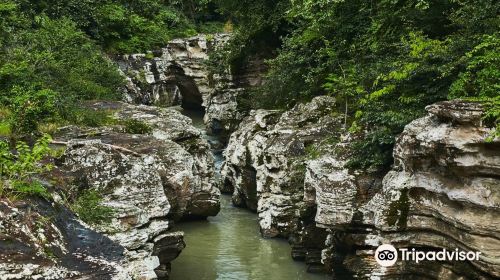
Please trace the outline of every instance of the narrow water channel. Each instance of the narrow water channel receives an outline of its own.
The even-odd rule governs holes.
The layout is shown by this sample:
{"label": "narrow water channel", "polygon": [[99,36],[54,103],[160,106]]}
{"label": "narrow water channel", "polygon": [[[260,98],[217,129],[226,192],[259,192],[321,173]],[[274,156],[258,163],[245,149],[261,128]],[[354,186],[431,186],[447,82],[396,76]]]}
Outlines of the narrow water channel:
{"label": "narrow water channel", "polygon": [[[228,279],[241,280],[321,280],[329,279],[326,275],[307,273],[305,263],[293,261],[291,257],[291,248],[285,240],[277,239],[263,239],[259,232],[257,215],[245,209],[237,208],[232,205],[230,196],[225,195],[221,196],[221,211],[218,216],[209,218],[205,221],[193,221],[180,223],[176,226],[176,230],[184,231],[187,246],[177,259],[172,262],[171,280],[224,280]],[[193,119],[193,124],[198,127],[203,128],[202,113],[185,111],[183,113]],[[220,151],[215,151],[216,165],[219,166],[221,159]],[[215,140],[208,138],[209,142]]]}

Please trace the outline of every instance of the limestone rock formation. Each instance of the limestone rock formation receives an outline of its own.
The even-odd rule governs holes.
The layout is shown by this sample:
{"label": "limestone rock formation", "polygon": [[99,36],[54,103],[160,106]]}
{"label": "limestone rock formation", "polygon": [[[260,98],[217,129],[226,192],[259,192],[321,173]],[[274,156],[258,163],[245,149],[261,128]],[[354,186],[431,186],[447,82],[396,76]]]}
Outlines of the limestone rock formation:
{"label": "limestone rock formation", "polygon": [[[110,125],[97,128],[88,128],[72,126],[61,128],[55,136],[54,144],[65,148],[63,156],[56,161],[56,168],[47,175],[47,181],[54,182],[58,199],[51,205],[33,207],[33,214],[28,206],[18,207],[7,202],[2,202],[0,212],[1,221],[0,248],[4,249],[0,257],[10,259],[0,266],[0,279],[17,279],[15,275],[23,275],[28,279],[66,279],[72,277],[86,279],[168,279],[171,261],[177,257],[185,246],[182,232],[173,232],[173,222],[188,217],[202,218],[215,215],[220,211],[219,191],[215,185],[213,156],[200,130],[191,126],[191,120],[174,109],[132,105],[118,102],[99,102],[83,105],[90,109],[105,110],[112,113],[115,119]],[[52,223],[48,217],[61,215],[55,209],[69,204],[60,197],[66,197],[71,205],[71,197],[78,196],[88,190],[93,190],[103,196],[102,205],[113,209],[111,223],[86,225],[66,209],[63,216]],[[16,221],[24,227],[16,229]],[[35,212],[48,208],[42,213]],[[46,221],[42,226],[38,221]]]}
{"label": "limestone rock formation", "polygon": [[[433,279],[492,279],[500,277],[500,240],[498,218],[500,214],[500,179],[500,140],[491,142],[486,141],[492,130],[481,125],[482,108],[478,104],[454,101],[440,103],[427,107],[428,115],[409,124],[398,139],[394,152],[395,163],[393,169],[384,177],[382,188],[371,199],[366,199],[366,181],[359,180],[362,176],[349,171],[335,155],[327,155],[315,161],[309,162],[305,189],[314,189],[312,197],[317,205],[316,222],[319,227],[327,228],[330,233],[327,244],[330,248],[323,251],[323,261],[332,268],[345,267],[347,271],[337,270],[339,276],[344,273],[363,279],[381,278],[386,279],[421,277]],[[451,251],[456,249],[481,252],[481,259],[476,262],[400,262],[389,268],[382,268],[374,260],[373,253],[378,245],[390,243],[398,248],[415,248],[423,250],[440,250],[444,248]]]}
{"label": "limestone rock formation", "polygon": [[[113,156],[112,160],[94,165],[122,171],[135,162],[141,165],[146,165],[140,173],[147,172],[152,174],[158,184],[158,188],[164,191],[171,205],[170,216],[177,220],[183,217],[190,216],[208,217],[216,215],[219,210],[219,197],[220,193],[214,182],[214,167],[213,158],[208,142],[202,138],[202,131],[191,126],[191,120],[176,110],[168,108],[162,108],[113,102],[99,102],[90,106],[102,110],[104,109],[114,111],[114,115],[118,122],[125,121],[125,126],[120,124],[86,131],[76,127],[68,127],[63,129],[58,138],[65,141],[70,140],[70,147],[75,147],[75,151],[68,149],[66,153],[74,153],[66,158],[72,162],[65,163],[68,167],[81,169],[86,166],[81,163],[96,159],[94,155],[96,151],[108,147],[106,153],[119,153],[122,159],[118,160]],[[133,120],[143,123],[151,128],[151,132],[146,134],[133,134],[127,133],[126,120]],[[104,171],[103,178],[97,178],[98,170],[85,170],[87,176],[93,176],[96,184],[106,185],[108,180],[113,180],[116,174]],[[108,145],[113,145],[128,149],[137,154],[127,154],[122,151],[111,149]],[[130,178],[137,181],[130,184],[146,184],[134,175]],[[112,165],[124,165],[123,169]],[[85,158],[87,153],[91,155],[89,159]]]}
{"label": "limestone rock formation", "polygon": [[244,206],[258,213],[261,232],[266,237],[274,237],[278,236],[290,238],[294,249],[292,253],[296,259],[303,259],[312,264],[318,264],[321,258],[320,254],[326,235],[325,231],[317,228],[314,223],[314,209],[304,202],[304,189],[305,163],[310,157],[315,145],[323,141],[328,141],[332,131],[336,130],[340,125],[341,119],[331,114],[334,107],[335,98],[327,97],[317,97],[311,103],[298,105],[291,110],[282,114],[277,111],[266,111],[262,110],[254,111],[241,123],[239,130],[232,135],[225,153],[226,162],[222,170],[222,179],[226,189],[234,189],[233,202],[239,206]]}
{"label": "limestone rock formation", "polygon": [[211,94],[212,89],[209,85],[209,74],[205,64],[208,59],[208,51],[218,44],[222,44],[227,40],[228,36],[224,34],[218,34],[212,38],[202,35],[185,39],[177,39],[170,42],[161,50],[144,54],[125,55],[116,59],[120,68],[127,77],[128,83],[125,93],[125,99],[129,102],[143,104],[164,106],[183,105],[189,108],[201,108],[203,102]]}
{"label": "limestone rock formation", "polygon": [[[70,126],[61,135],[60,140],[68,140],[68,147],[65,153],[62,166],[76,182],[80,182],[79,187],[97,190],[104,195],[104,204],[115,209],[113,224],[96,228],[125,249],[126,270],[135,279],[167,279],[171,263],[184,247],[182,233],[171,232],[171,221],[193,216],[198,217],[215,216],[220,209],[219,200],[220,191],[215,187],[213,172],[213,159],[207,142],[201,136],[201,132],[190,125],[192,121],[173,109],[131,105],[120,103],[101,102],[92,106],[95,108],[113,110],[119,125],[89,132]],[[149,134],[135,134],[125,133],[119,122],[133,120],[143,122],[152,128]],[[78,135],[84,135],[84,139],[78,139]]]}
{"label": "limestone rock formation", "polygon": [[[500,173],[500,140],[487,141],[493,130],[482,125],[482,107],[478,104],[458,101],[442,102],[427,107],[428,115],[409,124],[398,139],[394,151],[395,165],[387,175],[372,171],[352,171],[346,165],[350,157],[343,147],[351,140],[349,135],[341,135],[339,118],[332,117],[330,110],[334,101],[325,96],[284,113],[264,110],[252,111],[231,138],[225,156],[226,161],[222,171],[223,186],[227,190],[233,189],[233,201],[237,205],[246,207],[257,212],[262,233],[266,237],[280,236],[289,238],[292,245],[292,257],[306,260],[310,265],[309,270],[321,270],[320,264],[340,278],[383,279],[420,278],[445,279],[492,279],[500,277],[499,199]],[[471,262],[398,262],[394,267],[384,268],[376,263],[373,255],[376,247],[389,242],[398,248],[414,248],[422,250],[458,250],[482,252],[480,260]],[[316,151],[310,147],[322,147]]]}
{"label": "limestone rock formation", "polygon": [[65,207],[49,203],[42,199],[18,200],[0,199],[0,279],[123,279],[130,279],[121,263],[123,248],[106,237],[83,224]]}
{"label": "limestone rock formation", "polygon": [[177,39],[170,42],[163,49],[143,54],[132,54],[114,58],[127,80],[127,85],[124,91],[125,102],[166,107],[179,105],[187,109],[205,110],[205,122],[209,133],[220,134],[225,137],[235,130],[247,112],[242,107],[239,103],[240,98],[245,95],[245,89],[262,83],[262,74],[265,70],[263,60],[255,59],[249,63],[238,73],[233,76],[228,68],[223,74],[213,75],[209,70],[207,64],[209,57],[213,52],[221,49],[230,38],[228,34],[216,34],[212,36],[202,35],[185,39]]}
{"label": "limestone rock formation", "polygon": [[263,83],[263,74],[267,71],[264,61],[258,58],[252,58],[236,73],[231,73],[230,68],[221,74],[213,74],[212,81],[213,91],[205,101],[206,112],[205,117],[205,121],[208,133],[219,135],[223,140],[227,141],[231,133],[238,129],[238,127],[244,117],[248,115],[248,106],[245,106],[247,95],[247,91],[252,88],[259,86]]}

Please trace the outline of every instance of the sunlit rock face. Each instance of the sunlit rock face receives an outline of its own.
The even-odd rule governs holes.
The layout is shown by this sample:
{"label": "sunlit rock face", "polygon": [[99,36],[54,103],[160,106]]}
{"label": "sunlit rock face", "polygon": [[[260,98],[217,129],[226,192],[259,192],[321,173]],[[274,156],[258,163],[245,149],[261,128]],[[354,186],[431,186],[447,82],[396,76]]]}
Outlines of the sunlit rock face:
{"label": "sunlit rock face", "polygon": [[[362,279],[399,279],[408,277],[438,279],[494,279],[499,277],[500,249],[499,232],[500,140],[488,141],[493,129],[484,126],[481,121],[482,109],[479,104],[456,101],[438,103],[427,107],[428,115],[409,124],[398,138],[394,151],[395,164],[387,174],[369,170],[353,171],[346,166],[350,156],[345,148],[353,136],[342,135],[341,121],[325,108],[333,108],[334,100],[322,97],[286,112],[259,110],[251,112],[232,136],[226,151],[221,183],[226,190],[233,190],[234,204],[257,211],[262,234],[267,237],[280,236],[289,238],[293,247],[292,257],[309,261],[311,270],[325,269],[341,277],[354,277]],[[481,252],[481,260],[470,262],[398,262],[395,266],[384,268],[378,265],[373,256],[375,249],[386,242],[400,248],[414,248],[418,250],[460,250]],[[312,158],[307,147],[318,141],[322,149]],[[325,141],[333,135],[338,141]]]}
{"label": "sunlit rock face", "polygon": [[[77,150],[68,149],[66,153],[72,152],[71,156],[67,156],[67,166],[73,169],[83,169],[89,177],[86,181],[91,179],[100,185],[106,185],[115,179],[115,171],[122,171],[128,169],[143,168],[130,176],[131,181],[130,185],[142,184],[149,185],[155,185],[164,192],[170,204],[169,216],[176,220],[188,216],[197,216],[204,217],[216,215],[219,210],[219,192],[214,180],[214,165],[213,158],[208,142],[202,138],[202,132],[191,125],[192,121],[176,110],[169,108],[163,108],[140,105],[133,105],[117,102],[100,102],[90,105],[93,108],[112,111],[117,121],[116,125],[87,130],[76,127],[66,127],[59,133],[58,138],[75,144],[70,146]],[[151,128],[150,132],[143,134],[136,134],[126,133],[126,127],[119,121],[136,120],[147,125]],[[101,164],[93,164],[85,163],[91,160],[102,160],[105,156],[97,156],[104,149],[108,149],[104,152],[118,155],[110,155],[111,159]],[[134,154],[114,149],[108,145],[118,146],[134,152]],[[150,174],[152,179],[140,178],[140,174]],[[102,167],[106,170],[87,170],[86,167],[93,168]],[[86,158],[86,151],[96,154]],[[123,168],[118,168],[112,164],[123,164]],[[125,175],[117,177],[120,180]],[[138,165],[134,166],[135,161]]]}
{"label": "sunlit rock face", "polygon": [[126,101],[135,103],[152,105],[165,106],[183,105],[187,108],[201,108],[203,103],[213,91],[209,84],[209,74],[206,65],[209,50],[213,49],[218,45],[227,41],[228,35],[220,34],[209,38],[202,35],[190,38],[173,40],[160,50],[144,54],[137,54],[125,55],[116,59],[121,71],[126,75],[128,83],[124,93]]}
{"label": "sunlit rock face", "polygon": [[310,156],[309,147],[322,141],[326,141],[329,135],[340,126],[341,120],[332,114],[336,100],[330,97],[318,97],[309,103],[299,105],[287,112],[259,110],[251,112],[249,116],[241,123],[239,128],[231,137],[225,155],[226,162],[223,166],[221,184],[226,189],[233,189],[233,201],[236,205],[248,208],[258,213],[261,231],[264,237],[275,237],[279,236],[289,238],[293,246],[292,256],[296,259],[305,259],[310,265],[310,270],[316,270],[321,258],[321,250],[324,246],[326,231],[317,227],[314,222],[314,207],[304,201],[304,180],[306,163]]}
{"label": "sunlit rock face", "polygon": [[[349,171],[335,154],[327,155],[309,163],[305,184],[312,194],[309,198],[315,201],[317,208],[315,220],[318,226],[329,229],[328,248],[323,251],[323,261],[331,269],[342,267],[348,270],[337,269],[337,274],[347,274],[363,279],[399,279],[408,277],[438,279],[494,279],[500,276],[500,239],[498,222],[500,201],[500,143],[497,139],[490,142],[486,140],[493,130],[481,125],[482,110],[478,104],[453,101],[440,103],[427,107],[428,115],[409,124],[398,139],[394,152],[395,163],[393,169],[384,177],[381,190],[368,199],[362,199],[369,188],[360,181],[360,175]],[[398,262],[394,267],[382,268],[376,263],[373,255],[376,248],[385,242],[401,248],[414,248],[422,250],[458,250],[482,252],[480,260],[471,262]]]}
{"label": "sunlit rock face", "polygon": [[234,74],[228,69],[219,74],[211,73],[207,64],[211,54],[221,49],[231,37],[227,34],[216,34],[211,36],[201,35],[185,39],[177,39],[170,42],[162,49],[144,54],[132,54],[114,58],[127,80],[127,85],[124,90],[124,100],[129,103],[152,105],[165,107],[181,105],[185,109],[205,110],[205,122],[209,133],[218,134],[227,138],[231,132],[235,130],[243,118],[248,112],[240,105],[240,99],[245,96],[246,89],[262,84],[262,75],[265,71],[263,60],[255,59],[246,64],[238,73]]}
{"label": "sunlit rock face", "polygon": [[[219,197],[220,192],[215,185],[213,172],[213,157],[209,149],[209,144],[201,137],[201,131],[191,126],[191,120],[174,109],[154,107],[113,102],[101,102],[89,105],[91,108],[112,111],[117,124],[95,129],[86,129],[72,126],[62,129],[57,136],[58,141],[67,143],[67,147],[59,165],[60,170],[65,174],[65,181],[74,183],[76,188],[97,190],[104,197],[103,204],[114,209],[112,223],[104,226],[93,226],[94,230],[104,235],[124,249],[121,265],[125,268],[125,273],[133,279],[168,279],[171,261],[176,258],[184,247],[183,232],[172,232],[172,222],[187,217],[203,218],[216,215],[220,209]],[[150,131],[144,134],[127,133],[127,127],[122,124],[129,120],[134,120],[142,122],[150,127]]]}

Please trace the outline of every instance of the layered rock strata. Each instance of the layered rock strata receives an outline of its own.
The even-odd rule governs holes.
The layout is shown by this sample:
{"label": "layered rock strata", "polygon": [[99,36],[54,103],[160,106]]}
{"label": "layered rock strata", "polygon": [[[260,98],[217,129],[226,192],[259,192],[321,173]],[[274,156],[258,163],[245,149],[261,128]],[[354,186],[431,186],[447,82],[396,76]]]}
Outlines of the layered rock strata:
{"label": "layered rock strata", "polygon": [[236,74],[232,75],[229,69],[224,70],[221,74],[212,74],[208,66],[209,58],[212,53],[221,50],[230,38],[229,34],[218,34],[214,35],[201,35],[185,39],[177,39],[170,42],[160,50],[142,54],[124,55],[115,59],[127,80],[127,85],[124,91],[125,102],[166,107],[180,105],[185,109],[205,110],[205,122],[209,133],[219,134],[226,139],[236,128],[247,112],[239,102],[245,95],[246,89],[262,83],[262,74],[265,70],[263,61],[255,58]]}
{"label": "layered rock strata", "polygon": [[[323,97],[284,113],[262,110],[254,111],[242,123],[232,137],[225,155],[226,159],[222,178],[226,188],[234,188],[233,199],[236,205],[244,206],[258,212],[261,230],[264,236],[287,236],[293,245],[292,255],[297,258],[307,258],[315,271],[320,263],[339,278],[382,279],[420,278],[441,279],[496,279],[500,273],[500,255],[499,228],[500,144],[499,139],[487,140],[493,131],[481,123],[482,109],[478,104],[458,101],[444,102],[427,107],[428,115],[409,124],[398,139],[394,151],[395,164],[388,174],[350,170],[346,164],[349,159],[344,147],[351,139],[341,136],[339,120],[319,104],[332,105]],[[376,248],[383,243],[390,243],[397,247],[428,251],[445,249],[482,252],[479,261],[453,262],[398,262],[394,267],[384,268],[376,263],[373,255]],[[307,147],[320,147],[316,151]]]}
{"label": "layered rock strata", "polygon": [[185,39],[177,39],[170,42],[160,50],[143,54],[137,54],[125,55],[116,59],[119,66],[126,76],[128,83],[125,92],[125,100],[129,102],[150,105],[155,105],[167,107],[182,104],[190,108],[201,108],[203,101],[207,99],[212,92],[209,74],[206,65],[209,50],[214,49],[217,45],[224,44],[229,35],[219,34],[209,38],[203,35]]}
{"label": "layered rock strata", "polygon": [[[91,131],[87,131],[74,127],[69,127],[63,130],[58,140],[69,141],[63,159],[62,168],[70,175],[80,188],[96,190],[104,196],[103,204],[115,210],[112,224],[96,228],[125,249],[126,268],[134,279],[167,279],[170,268],[170,262],[175,259],[184,247],[183,237],[181,232],[171,232],[172,222],[187,217],[204,217],[216,215],[220,210],[219,197],[220,193],[214,183],[213,158],[206,140],[201,137],[201,131],[191,126],[191,120],[175,110],[171,109],[104,102],[91,105],[94,108],[112,110],[118,125]],[[131,120],[150,127],[150,133],[138,134],[125,133]]]}
{"label": "layered rock strata", "polygon": [[[83,105],[89,109],[109,112],[114,117],[108,126],[93,128],[70,126],[62,128],[56,133],[54,144],[65,149],[63,155],[56,160],[56,168],[44,176],[53,197],[53,203],[41,202],[18,205],[7,200],[0,202],[0,243],[2,263],[0,267],[0,279],[103,279],[168,279],[171,261],[177,257],[185,246],[182,232],[173,232],[173,222],[185,218],[215,216],[220,210],[220,192],[215,185],[213,156],[201,131],[191,126],[191,120],[174,109],[132,105],[118,102],[99,102]],[[111,208],[111,223],[85,225],[70,210],[57,210],[71,205],[76,198],[92,190],[102,196],[101,205]]]}
{"label": "layered rock strata", "polygon": [[226,161],[222,170],[223,185],[225,189],[234,189],[233,198],[234,205],[246,207],[258,213],[261,231],[264,237],[274,237],[278,236],[289,238],[293,246],[293,256],[297,259],[304,259],[311,264],[310,268],[316,270],[315,265],[320,264],[321,254],[326,236],[325,230],[317,228],[313,220],[315,209],[304,202],[304,183],[305,165],[307,161],[314,153],[314,147],[322,142],[334,141],[329,138],[332,131],[338,129],[341,120],[332,114],[335,101],[332,97],[317,97],[311,103],[298,105],[293,109],[284,113],[277,111],[266,111],[262,110],[254,111],[240,124],[240,129],[231,136],[228,147],[225,153]]}
{"label": "layered rock strata", "polygon": [[[375,277],[385,279],[417,278],[438,279],[494,279],[500,275],[499,205],[500,143],[497,139],[491,142],[486,141],[492,130],[481,125],[482,108],[477,104],[455,101],[440,103],[427,107],[428,115],[409,124],[398,138],[394,151],[395,166],[383,179],[382,189],[367,200],[360,182],[360,175],[348,170],[344,162],[335,155],[326,155],[317,160],[309,162],[306,177],[306,189],[311,189],[317,207],[316,224],[329,230],[328,249],[323,250],[323,261],[341,277],[347,274],[360,279],[371,279]],[[455,250],[482,252],[480,261],[464,262],[399,262],[391,268],[380,267],[373,258],[374,251],[379,245],[389,243],[398,248],[413,248],[424,251]]]}

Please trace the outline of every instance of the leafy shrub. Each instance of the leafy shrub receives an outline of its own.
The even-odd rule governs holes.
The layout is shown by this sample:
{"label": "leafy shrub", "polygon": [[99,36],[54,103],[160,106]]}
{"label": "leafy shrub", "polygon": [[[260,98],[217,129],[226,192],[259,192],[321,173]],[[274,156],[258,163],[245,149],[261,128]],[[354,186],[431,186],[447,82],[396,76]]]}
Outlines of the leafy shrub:
{"label": "leafy shrub", "polygon": [[208,36],[207,40],[210,41],[211,34],[213,34],[223,32],[225,31],[225,24],[222,22],[206,22],[208,23],[203,23],[198,25],[196,29],[197,29],[198,32],[204,34],[208,34]]}
{"label": "leafy shrub", "polygon": [[46,188],[34,177],[38,174],[50,170],[53,165],[41,163],[42,159],[49,155],[51,151],[49,144],[51,140],[50,136],[45,135],[37,141],[31,149],[25,142],[18,142],[15,148],[15,152],[11,151],[9,144],[5,141],[0,141],[0,181],[1,185],[0,192],[0,196],[38,196],[46,198],[51,197]]}
{"label": "leafy shrub", "polygon": [[[118,88],[124,85],[124,80],[117,68],[103,51],[111,54],[142,52],[162,47],[172,38],[196,35],[198,31],[211,32],[222,30],[222,21],[211,0],[167,1],[141,0],[128,1],[72,0],[54,2],[27,0],[4,0],[0,5],[0,106],[8,106],[15,113],[21,113],[18,118],[12,118],[12,133],[34,134],[39,122],[43,122],[53,117],[64,120],[81,117],[72,115],[81,100],[102,99],[119,99],[121,95]],[[38,109],[21,107],[27,104],[30,95],[34,96]],[[5,124],[1,124],[3,133],[9,132]],[[90,119],[90,125],[98,125]]]}
{"label": "leafy shrub", "polygon": [[6,108],[0,107],[0,136],[10,136],[11,132],[10,123],[9,118],[10,120],[11,111]]}
{"label": "leafy shrub", "polygon": [[219,18],[216,8],[212,5],[210,0],[194,0],[184,1],[170,0],[166,1],[144,0],[123,1],[113,0],[106,1],[96,0],[87,0],[83,1],[75,0],[58,1],[49,5],[44,1],[32,0],[16,0],[20,8],[27,17],[35,19],[45,14],[51,19],[59,19],[66,18],[75,23],[77,27],[105,48],[108,53],[127,53],[142,52],[160,47],[173,38],[191,36],[203,31],[214,31],[212,24],[203,24],[207,22],[217,22]]}
{"label": "leafy shrub", "polygon": [[115,122],[112,117],[110,112],[105,110],[83,109],[76,109],[71,112],[67,119],[72,124],[90,127],[99,127],[114,123]]}
{"label": "leafy shrub", "polygon": [[449,98],[461,98],[473,100],[481,102],[485,105],[486,112],[484,118],[486,124],[497,128],[492,137],[500,137],[500,70],[498,66],[500,63],[500,37],[497,36],[485,35],[477,46],[474,47],[470,52],[466,53],[463,59],[466,61],[465,71],[461,72],[450,88]]}
{"label": "leafy shrub", "polygon": [[10,123],[2,120],[0,120],[0,136],[4,136],[6,137],[11,135],[11,132]]}
{"label": "leafy shrub", "polygon": [[118,72],[117,67],[104,57],[96,45],[68,19],[53,20],[40,15],[33,24],[34,28],[27,28],[11,27],[11,31],[18,35],[5,42],[5,46],[0,52],[0,105],[7,106],[12,112],[11,118],[12,132],[16,134],[31,134],[36,132],[39,123],[52,118],[58,118],[67,119],[77,107],[79,101],[89,99],[115,99],[120,97],[118,87],[122,85],[123,79]]}
{"label": "leafy shrub", "polygon": [[125,127],[125,131],[126,133],[135,134],[147,134],[152,132],[152,127],[146,123],[138,120],[132,119],[128,120],[127,120],[122,123]]}
{"label": "leafy shrub", "polygon": [[93,190],[86,190],[78,196],[78,197],[71,207],[74,212],[85,222],[92,225],[99,225],[103,224],[110,223],[114,212],[112,208],[102,205],[103,198],[97,191]]}
{"label": "leafy shrub", "polygon": [[52,117],[54,117],[56,113],[57,94],[51,90],[38,90],[15,87],[12,91],[13,96],[9,106],[12,112],[10,116],[10,126],[13,132],[17,135],[24,135],[32,133],[38,130],[38,123]]}

